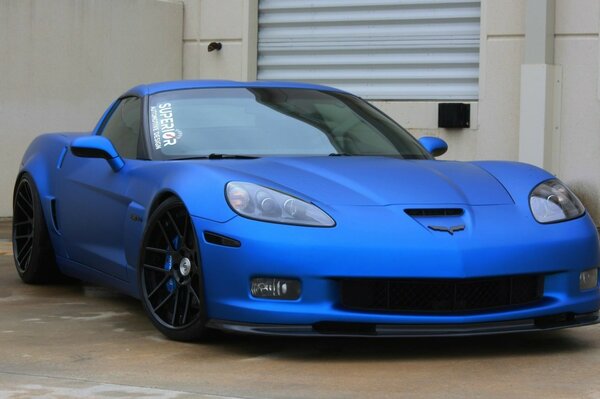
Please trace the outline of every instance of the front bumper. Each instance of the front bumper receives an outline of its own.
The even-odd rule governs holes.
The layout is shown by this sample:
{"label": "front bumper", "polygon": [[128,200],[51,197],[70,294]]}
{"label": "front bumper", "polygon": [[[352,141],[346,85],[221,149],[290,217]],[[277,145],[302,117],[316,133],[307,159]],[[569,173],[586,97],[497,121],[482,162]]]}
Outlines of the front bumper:
{"label": "front bumper", "polygon": [[[600,262],[597,231],[588,216],[563,223],[544,225],[532,222],[529,209],[520,209],[513,205],[467,208],[464,217],[451,224],[466,224],[466,229],[453,235],[433,231],[414,221],[399,207],[350,207],[341,214],[328,210],[338,224],[333,228],[311,228],[259,222],[239,217],[220,223],[193,217],[199,238],[204,276],[207,313],[213,327],[250,332],[272,331],[290,335],[301,329],[301,335],[314,332],[313,327],[326,323],[348,323],[373,326],[377,334],[393,331],[395,336],[404,336],[414,330],[450,332],[454,335],[485,333],[489,326],[493,331],[541,329],[536,320],[557,315],[581,315],[596,312],[600,307],[600,291],[598,287],[582,292],[579,288],[580,271],[599,266]],[[345,308],[340,303],[340,279],[365,278],[464,279],[527,274],[544,276],[544,296],[538,303],[502,309],[443,314],[362,311]],[[250,281],[257,277],[295,278],[302,282],[302,294],[298,300],[255,299],[250,292]],[[202,235],[206,230],[240,241],[241,247],[228,247],[207,242]],[[581,325],[572,320],[568,326]],[[432,222],[443,225],[444,221]]]}
{"label": "front bumper", "polygon": [[341,323],[323,322],[312,325],[290,325],[242,323],[212,319],[208,322],[207,327],[229,332],[274,336],[317,336],[340,337],[434,337],[484,335],[554,330],[600,323],[599,312],[593,312],[584,314],[562,314],[553,316],[528,319],[483,323],[463,324],[409,325],[354,323]]}

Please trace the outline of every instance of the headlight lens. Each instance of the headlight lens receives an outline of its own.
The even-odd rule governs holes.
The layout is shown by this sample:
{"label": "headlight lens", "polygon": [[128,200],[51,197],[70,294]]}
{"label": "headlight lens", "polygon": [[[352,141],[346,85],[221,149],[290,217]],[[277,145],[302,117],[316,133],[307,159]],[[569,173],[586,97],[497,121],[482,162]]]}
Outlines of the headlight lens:
{"label": "headlight lens", "polygon": [[536,220],[541,223],[548,223],[572,219],[580,216],[585,212],[585,208],[576,196],[561,182],[557,179],[552,179],[538,185],[532,192],[529,200],[532,213]]}
{"label": "headlight lens", "polygon": [[253,219],[278,223],[297,225],[325,227],[330,227],[335,225],[334,220],[323,211],[314,205],[294,197],[256,184],[244,182],[229,182],[226,187],[226,197],[230,206],[234,211],[242,216]]}

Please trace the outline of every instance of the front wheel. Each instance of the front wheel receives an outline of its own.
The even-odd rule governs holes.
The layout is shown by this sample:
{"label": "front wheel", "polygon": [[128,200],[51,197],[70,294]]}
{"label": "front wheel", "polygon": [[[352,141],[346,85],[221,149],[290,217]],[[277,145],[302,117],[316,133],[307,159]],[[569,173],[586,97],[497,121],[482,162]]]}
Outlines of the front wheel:
{"label": "front wheel", "polygon": [[47,228],[37,188],[30,174],[24,173],[19,179],[15,187],[13,198],[13,214],[12,241],[15,266],[18,273],[23,282],[30,284],[46,283],[56,280],[59,276],[54,253]]}
{"label": "front wheel", "polygon": [[181,341],[194,341],[206,336],[206,320],[201,263],[196,234],[190,217],[183,203],[175,198],[170,198],[158,206],[149,219],[143,240],[138,271],[138,282],[144,309],[155,327],[170,339]]}

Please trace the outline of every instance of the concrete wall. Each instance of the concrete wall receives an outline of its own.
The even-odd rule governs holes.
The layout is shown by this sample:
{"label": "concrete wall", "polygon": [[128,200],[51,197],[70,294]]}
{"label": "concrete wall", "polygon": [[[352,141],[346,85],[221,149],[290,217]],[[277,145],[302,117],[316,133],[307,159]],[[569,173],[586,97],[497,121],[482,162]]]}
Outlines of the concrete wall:
{"label": "concrete wall", "polygon": [[[0,216],[11,214],[10,195],[19,159],[29,141],[39,132],[55,130],[87,130],[91,128],[108,103],[128,87],[141,82],[183,78],[254,80],[256,76],[257,0],[187,0],[179,1],[132,0],[0,0],[0,51],[4,62],[0,62],[0,120],[4,121],[0,134],[5,166],[0,169]],[[519,159],[519,130],[521,91],[521,70],[524,52],[526,0],[482,0],[480,72],[480,99],[471,103],[471,128],[459,130],[437,129],[437,102],[375,101],[377,105],[417,136],[436,135],[448,141],[451,149],[442,159]],[[555,109],[557,146],[554,171],[576,191],[600,225],[600,86],[599,63],[600,0],[556,0],[554,63],[560,67],[560,86]],[[207,52],[207,46],[212,40],[223,43],[222,51]]]}
{"label": "concrete wall", "polygon": [[0,216],[12,215],[12,190],[21,156],[32,139],[41,132],[91,130],[109,103],[133,85],[151,81],[180,79],[182,75],[182,52],[183,6],[181,2],[145,0],[0,0],[0,146],[2,155],[0,173]]}
{"label": "concrete wall", "polygon": [[[187,79],[201,78],[243,80],[255,80],[256,76],[257,10],[258,0],[184,0],[185,12],[183,66],[183,76]],[[207,52],[208,44],[214,41],[222,43],[222,49],[218,51]]]}

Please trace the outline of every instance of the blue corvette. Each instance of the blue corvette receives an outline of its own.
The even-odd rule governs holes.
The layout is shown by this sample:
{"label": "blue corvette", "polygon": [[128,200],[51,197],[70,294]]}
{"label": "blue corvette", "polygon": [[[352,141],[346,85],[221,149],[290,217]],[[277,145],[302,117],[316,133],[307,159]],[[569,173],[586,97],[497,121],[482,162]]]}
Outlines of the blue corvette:
{"label": "blue corvette", "polygon": [[417,336],[486,334],[563,328],[597,323],[600,298],[598,285],[599,247],[597,230],[577,197],[555,177],[538,167],[512,162],[469,162],[435,161],[448,148],[442,140],[430,136],[417,140],[381,112],[354,95],[329,87],[295,83],[207,81],[179,81],[134,87],[112,104],[91,133],[56,133],[36,137],[24,155],[14,192],[13,244],[16,269],[25,283],[43,283],[60,273],[115,288],[140,299],[151,322],[167,337],[177,340],[198,340],[212,329],[261,334],[304,335]]}

